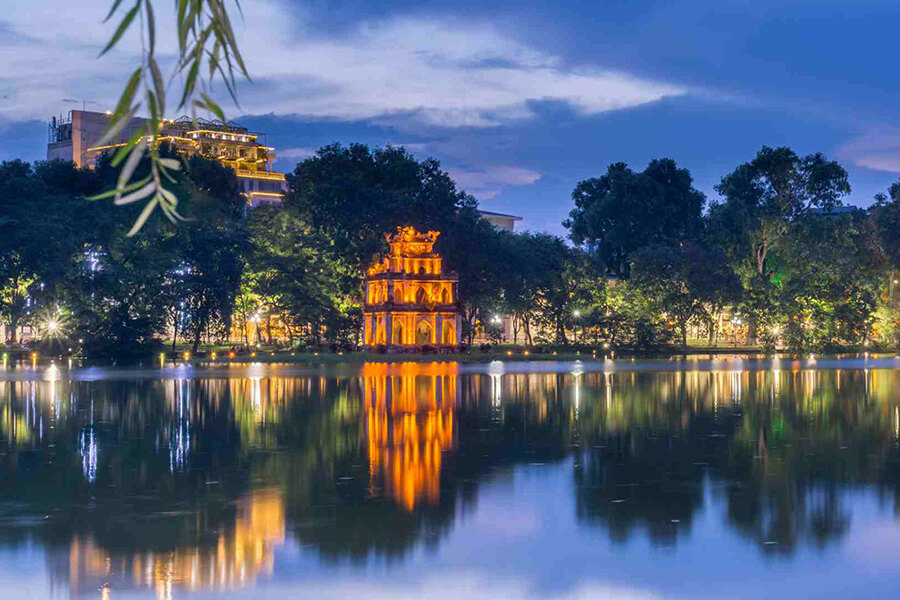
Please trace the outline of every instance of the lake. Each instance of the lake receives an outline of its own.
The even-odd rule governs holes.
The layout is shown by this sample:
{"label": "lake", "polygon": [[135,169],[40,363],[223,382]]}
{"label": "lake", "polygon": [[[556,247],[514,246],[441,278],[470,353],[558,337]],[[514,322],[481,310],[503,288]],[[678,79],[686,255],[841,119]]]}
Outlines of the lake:
{"label": "lake", "polygon": [[321,366],[248,364],[115,368],[30,365],[0,369],[0,598],[350,598],[431,599],[888,598],[900,587],[900,358],[875,356],[822,358],[687,357],[682,359],[580,362],[374,363]]}

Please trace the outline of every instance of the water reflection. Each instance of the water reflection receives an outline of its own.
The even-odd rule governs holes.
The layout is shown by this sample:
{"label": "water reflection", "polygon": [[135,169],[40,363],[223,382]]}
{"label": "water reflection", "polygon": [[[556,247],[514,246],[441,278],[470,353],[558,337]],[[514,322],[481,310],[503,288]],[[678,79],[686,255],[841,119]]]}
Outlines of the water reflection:
{"label": "water reflection", "polygon": [[194,546],[186,545],[167,550],[153,550],[108,548],[98,543],[90,533],[73,537],[67,553],[59,553],[53,558],[52,575],[59,577],[68,574],[68,589],[73,595],[90,594],[99,589],[105,595],[109,590],[132,587],[151,588],[159,600],[172,599],[174,588],[183,587],[189,590],[222,590],[253,583],[259,576],[271,576],[274,566],[274,550],[285,541],[284,505],[280,492],[259,490],[235,501],[233,521],[222,525],[218,533],[206,543]]}
{"label": "water reflection", "polygon": [[732,360],[720,370],[653,371],[587,371],[578,363],[547,373],[507,373],[499,362],[482,374],[464,374],[457,363],[366,364],[353,375],[293,374],[277,366],[254,365],[225,376],[194,370],[183,378],[79,381],[58,368],[52,377],[0,381],[0,550],[37,546],[48,555],[49,581],[75,595],[109,594],[118,589],[144,589],[166,599],[180,590],[228,589],[275,577],[279,553],[296,547],[323,563],[366,563],[374,556],[402,562],[417,548],[437,549],[477,506],[483,488],[513,489],[514,474],[523,470],[550,481],[555,473],[565,472],[570,492],[548,501],[545,510],[572,515],[578,525],[622,546],[643,539],[662,549],[690,543],[688,534],[720,522],[763,555],[789,557],[805,547],[821,548],[842,542],[853,527],[854,491],[871,489],[900,515],[900,413],[897,370],[860,369],[814,370],[804,361],[783,361],[777,369],[753,370]]}
{"label": "water reflection", "polygon": [[439,502],[442,453],[452,448],[454,440],[454,411],[459,399],[457,393],[458,371],[456,363],[436,363],[428,365],[409,363],[393,366],[382,363],[365,364],[362,369],[370,486],[371,496],[384,495],[396,501],[408,510],[412,510],[420,498],[432,506]]}

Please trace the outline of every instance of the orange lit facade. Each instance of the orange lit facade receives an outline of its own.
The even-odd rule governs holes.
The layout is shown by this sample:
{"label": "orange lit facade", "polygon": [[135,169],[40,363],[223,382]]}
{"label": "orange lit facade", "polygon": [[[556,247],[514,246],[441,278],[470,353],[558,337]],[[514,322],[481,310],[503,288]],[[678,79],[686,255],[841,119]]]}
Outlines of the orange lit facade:
{"label": "orange lit facade", "polygon": [[403,364],[367,363],[363,367],[364,396],[370,481],[372,496],[384,494],[411,512],[419,502],[434,505],[439,502],[442,453],[453,448],[455,437],[455,409],[458,391],[457,363]]}
{"label": "orange lit facade", "polygon": [[364,313],[364,341],[367,346],[377,345],[411,347],[428,345],[441,346],[454,346],[458,344],[460,325],[457,303],[458,276],[443,273],[442,258],[432,250],[439,233],[432,231],[421,233],[410,227],[398,227],[396,232],[387,236],[390,247],[390,254],[375,263],[367,270]]}

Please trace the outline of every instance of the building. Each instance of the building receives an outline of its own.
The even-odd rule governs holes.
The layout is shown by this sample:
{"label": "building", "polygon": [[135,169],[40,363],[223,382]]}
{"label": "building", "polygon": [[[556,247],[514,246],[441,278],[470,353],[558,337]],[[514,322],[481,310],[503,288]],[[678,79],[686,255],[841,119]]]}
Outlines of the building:
{"label": "building", "polygon": [[375,262],[367,271],[365,286],[364,325],[364,342],[367,347],[379,345],[409,347],[428,345],[453,346],[459,343],[460,319],[457,304],[458,277],[454,274],[443,274],[441,257],[433,251],[434,244],[440,233],[433,231],[421,233],[410,227],[398,227],[396,233],[386,235],[390,248],[389,255]]}
{"label": "building", "polygon": [[481,217],[493,225],[496,229],[512,232],[517,221],[521,221],[523,217],[512,215],[482,210],[477,211]]}
{"label": "building", "polygon": [[[185,116],[174,120],[163,120],[157,140],[170,143],[180,152],[188,156],[199,155],[217,160],[234,171],[241,183],[249,205],[254,206],[267,202],[281,202],[286,189],[285,175],[273,169],[275,157],[274,148],[265,145],[265,134],[251,132],[246,128],[231,122],[225,124],[200,118],[195,120]],[[72,110],[67,117],[53,117],[49,123],[47,159],[71,160],[79,166],[92,168],[103,153],[124,144],[142,127],[146,126],[147,119],[136,117],[119,133],[118,138],[105,145],[98,145],[110,120],[110,113]]]}

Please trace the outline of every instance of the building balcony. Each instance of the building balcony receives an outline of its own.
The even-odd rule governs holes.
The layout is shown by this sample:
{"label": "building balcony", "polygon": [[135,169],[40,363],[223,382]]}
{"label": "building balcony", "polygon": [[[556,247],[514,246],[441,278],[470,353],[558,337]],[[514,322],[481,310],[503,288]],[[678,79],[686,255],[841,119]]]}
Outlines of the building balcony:
{"label": "building balcony", "polygon": [[422,304],[390,302],[385,302],[374,304],[364,304],[364,312],[379,312],[383,311],[388,312],[430,312],[445,313],[443,312],[455,313],[458,307],[456,303],[444,304],[436,304],[429,308]]}
{"label": "building balcony", "polygon": [[285,181],[285,175],[281,173],[262,171],[255,171],[247,169],[235,169],[235,172],[238,177],[279,181]]}

